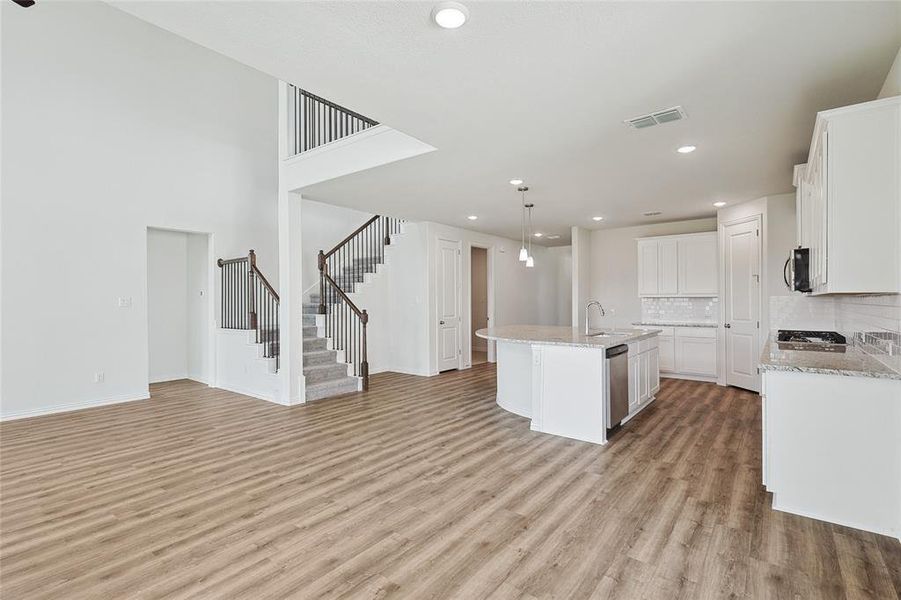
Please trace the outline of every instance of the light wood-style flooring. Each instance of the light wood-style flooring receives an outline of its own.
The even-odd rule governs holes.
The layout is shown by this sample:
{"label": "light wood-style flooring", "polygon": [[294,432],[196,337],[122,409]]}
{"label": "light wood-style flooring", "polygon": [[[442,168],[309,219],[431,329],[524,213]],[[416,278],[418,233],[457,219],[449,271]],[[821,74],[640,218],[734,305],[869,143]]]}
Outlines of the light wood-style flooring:
{"label": "light wood-style flooring", "polygon": [[760,483],[760,401],[755,394],[703,383],[665,379],[658,400],[622,429],[605,448],[529,431],[527,420],[499,410],[494,401],[494,364],[428,378],[389,374],[375,375],[369,392],[288,408],[185,381],[152,386],[152,400],[0,424],[0,596],[3,600],[55,598],[433,598],[661,598],[897,598],[901,590],[901,544],[896,540],[773,511]]}

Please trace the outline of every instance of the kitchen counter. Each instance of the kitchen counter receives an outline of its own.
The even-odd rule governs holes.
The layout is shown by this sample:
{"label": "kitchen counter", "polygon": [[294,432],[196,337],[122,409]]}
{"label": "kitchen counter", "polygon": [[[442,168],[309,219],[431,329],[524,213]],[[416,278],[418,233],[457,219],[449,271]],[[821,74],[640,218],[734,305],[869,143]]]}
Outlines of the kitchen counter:
{"label": "kitchen counter", "polygon": [[[616,329],[613,335],[594,336],[586,335],[578,328],[558,326],[518,325],[512,325],[481,329],[475,332],[477,336],[485,339],[497,341],[528,344],[553,345],[593,348],[601,349],[632,342],[651,338],[659,334],[659,330],[646,328],[640,329]],[[608,330],[595,330],[595,332]]]}
{"label": "kitchen counter", "polygon": [[[511,325],[477,330],[475,335],[496,342],[497,372],[497,404],[505,410],[529,419],[531,430],[598,444],[607,443],[607,430],[631,417],[653,401],[659,385],[658,337],[659,329],[645,328],[617,329],[606,335],[597,336],[587,335],[577,328],[561,326]],[[627,353],[620,353],[608,360],[607,348],[628,345]],[[616,399],[616,415],[608,410],[611,397]],[[628,401],[628,416],[620,413]]]}
{"label": "kitchen counter", "polygon": [[858,348],[848,345],[846,353],[838,353],[815,351],[782,350],[778,348],[776,341],[770,338],[764,346],[760,359],[760,371],[774,371],[805,372],[821,374],[901,380],[901,374],[892,370]]}
{"label": "kitchen counter", "polygon": [[636,326],[647,327],[658,327],[662,326],[671,327],[697,327],[714,328],[718,327],[718,323],[712,322],[697,322],[675,321],[644,321],[642,322],[633,322],[632,324]]}

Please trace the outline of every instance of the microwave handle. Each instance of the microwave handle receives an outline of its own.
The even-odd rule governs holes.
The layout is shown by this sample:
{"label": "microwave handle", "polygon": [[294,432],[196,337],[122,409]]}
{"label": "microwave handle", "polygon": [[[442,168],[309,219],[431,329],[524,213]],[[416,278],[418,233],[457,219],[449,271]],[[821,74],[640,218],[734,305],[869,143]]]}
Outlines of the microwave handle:
{"label": "microwave handle", "polygon": [[785,262],[783,271],[784,281],[789,290],[793,291],[793,287],[789,280],[789,265],[792,260],[791,255]]}

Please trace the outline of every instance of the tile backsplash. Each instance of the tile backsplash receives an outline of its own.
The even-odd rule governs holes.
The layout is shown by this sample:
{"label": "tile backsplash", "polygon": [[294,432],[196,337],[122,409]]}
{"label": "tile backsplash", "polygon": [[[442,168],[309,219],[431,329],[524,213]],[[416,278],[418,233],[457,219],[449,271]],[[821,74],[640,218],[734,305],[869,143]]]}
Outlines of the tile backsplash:
{"label": "tile backsplash", "polygon": [[893,370],[901,373],[901,294],[883,295],[861,295],[815,296],[795,295],[770,297],[770,329],[796,329],[837,331],[846,336],[848,340]]}
{"label": "tile backsplash", "polygon": [[890,368],[901,374],[901,295],[842,296],[835,299],[836,307],[836,329],[852,337],[856,345]]}
{"label": "tile backsplash", "polygon": [[718,319],[718,297],[700,297],[694,298],[678,297],[668,297],[666,298],[641,298],[641,317],[643,322],[692,322],[715,323]]}
{"label": "tile backsplash", "polygon": [[820,330],[831,331],[836,329],[835,300],[830,296],[811,296],[795,294],[782,296],[770,296],[769,315],[770,330],[786,329],[807,330]]}

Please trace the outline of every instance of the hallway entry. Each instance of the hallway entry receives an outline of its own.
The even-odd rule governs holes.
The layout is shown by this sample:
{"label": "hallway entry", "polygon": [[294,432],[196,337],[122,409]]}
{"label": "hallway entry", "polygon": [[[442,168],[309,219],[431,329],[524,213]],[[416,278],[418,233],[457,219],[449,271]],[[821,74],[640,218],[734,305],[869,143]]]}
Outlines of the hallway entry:
{"label": "hallway entry", "polygon": [[189,379],[210,384],[212,368],[211,319],[209,297],[210,260],[209,255],[209,235],[153,228],[147,228],[148,363],[148,380],[152,383],[182,379]]}
{"label": "hallway entry", "polygon": [[488,252],[486,248],[471,247],[471,267],[470,271],[471,279],[471,331],[472,365],[488,362],[488,341],[476,336],[475,331],[488,327],[489,320],[488,315]]}

